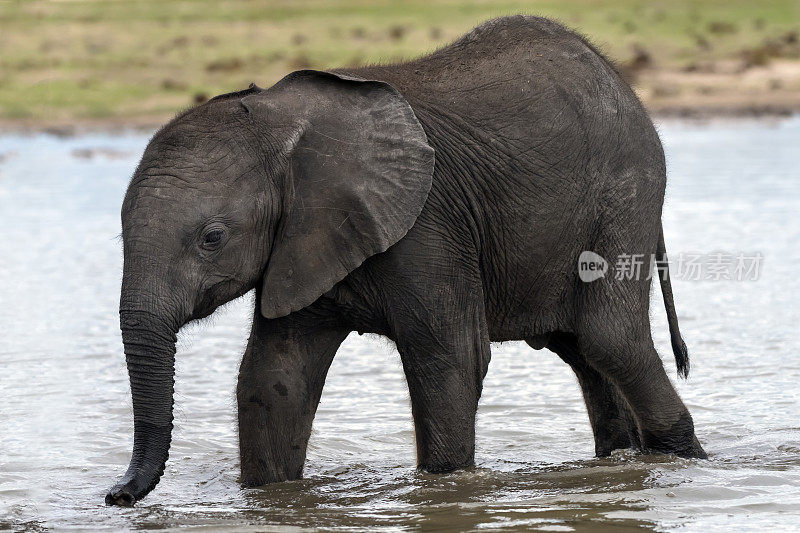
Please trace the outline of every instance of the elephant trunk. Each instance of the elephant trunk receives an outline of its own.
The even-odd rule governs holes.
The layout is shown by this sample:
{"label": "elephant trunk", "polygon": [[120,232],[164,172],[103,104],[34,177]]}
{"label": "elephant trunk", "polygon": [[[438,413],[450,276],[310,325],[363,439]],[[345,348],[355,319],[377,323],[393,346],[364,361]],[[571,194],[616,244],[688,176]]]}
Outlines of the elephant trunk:
{"label": "elephant trunk", "polygon": [[123,477],[109,491],[105,499],[107,505],[131,506],[155,487],[163,473],[170,445],[173,417],[174,368],[176,335],[179,326],[161,319],[150,311],[120,309],[120,321],[132,396],[134,419],[134,443],[130,465]]}

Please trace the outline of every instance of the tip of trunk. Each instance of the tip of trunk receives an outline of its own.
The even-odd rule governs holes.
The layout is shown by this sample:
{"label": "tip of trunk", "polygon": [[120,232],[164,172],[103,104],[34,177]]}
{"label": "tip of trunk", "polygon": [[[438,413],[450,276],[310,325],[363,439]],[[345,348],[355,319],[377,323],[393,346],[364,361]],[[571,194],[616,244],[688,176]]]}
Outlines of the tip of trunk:
{"label": "tip of trunk", "polygon": [[136,500],[135,496],[121,486],[121,488],[113,487],[108,493],[105,498],[105,503],[110,506],[133,507]]}
{"label": "tip of trunk", "polygon": [[130,477],[130,471],[121,479],[119,483],[112,487],[105,496],[105,503],[110,506],[133,507],[135,503],[143,498],[156,487],[164,470],[164,463],[161,467],[154,475],[149,476],[149,481],[146,476],[142,477],[137,477],[138,472]]}
{"label": "tip of trunk", "polygon": [[164,472],[169,455],[168,451],[170,447],[172,424],[164,427],[155,427],[145,423],[137,422],[134,437],[134,448],[130,464],[125,474],[108,492],[105,497],[105,504],[113,506],[132,507],[136,502],[142,499],[155,488]]}

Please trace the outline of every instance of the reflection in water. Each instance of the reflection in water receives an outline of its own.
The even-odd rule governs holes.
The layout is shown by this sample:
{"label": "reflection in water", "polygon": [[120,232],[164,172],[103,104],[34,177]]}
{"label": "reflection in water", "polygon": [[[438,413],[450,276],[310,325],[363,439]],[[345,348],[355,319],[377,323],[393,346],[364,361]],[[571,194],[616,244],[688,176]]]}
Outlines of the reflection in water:
{"label": "reflection in water", "polygon": [[[671,172],[664,218],[669,252],[761,252],[765,258],[759,282],[674,282],[682,329],[692,352],[693,377],[677,383],[712,459],[702,462],[621,452],[608,459],[593,459],[591,434],[577,385],[568,368],[551,354],[515,342],[495,346],[478,417],[477,469],[440,476],[415,472],[413,433],[408,398],[397,353],[387,340],[353,335],[344,343],[331,368],[309,448],[305,480],[249,490],[239,488],[234,391],[237,367],[247,336],[253,297],[249,295],[181,334],[177,360],[176,429],[166,475],[156,490],[134,509],[105,508],[103,493],[127,466],[132,435],[130,397],[116,314],[120,278],[119,207],[128,178],[147,139],[142,136],[91,136],[60,140],[45,135],[0,137],[0,362],[0,528],[48,527],[165,528],[188,526],[259,531],[292,527],[348,529],[541,529],[554,531],[619,529],[724,531],[791,527],[800,511],[800,360],[798,353],[800,234],[800,180],[795,151],[800,141],[800,119],[774,124],[738,122],[699,126],[668,124],[662,127]],[[659,291],[654,292],[653,332],[671,375],[675,376]]]}

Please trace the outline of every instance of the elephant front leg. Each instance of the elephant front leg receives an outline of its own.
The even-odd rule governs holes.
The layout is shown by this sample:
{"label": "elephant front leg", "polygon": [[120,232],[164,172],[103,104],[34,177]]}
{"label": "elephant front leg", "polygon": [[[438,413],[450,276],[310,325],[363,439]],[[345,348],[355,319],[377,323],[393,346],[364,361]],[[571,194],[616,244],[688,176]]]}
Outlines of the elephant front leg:
{"label": "elephant front leg", "polygon": [[287,317],[275,320],[265,320],[256,309],[251,336],[240,369],[237,391],[241,474],[241,483],[246,486],[257,486],[301,477],[313,420],[320,398],[327,371],[338,348],[349,332],[345,329],[315,325],[310,321]]}
{"label": "elephant front leg", "polygon": [[475,441],[475,416],[482,388],[482,382],[487,370],[490,357],[489,341],[482,320],[477,317],[472,320],[447,328],[448,332],[407,332],[398,345],[409,389],[415,427],[418,467],[429,472],[440,473],[474,465]]}

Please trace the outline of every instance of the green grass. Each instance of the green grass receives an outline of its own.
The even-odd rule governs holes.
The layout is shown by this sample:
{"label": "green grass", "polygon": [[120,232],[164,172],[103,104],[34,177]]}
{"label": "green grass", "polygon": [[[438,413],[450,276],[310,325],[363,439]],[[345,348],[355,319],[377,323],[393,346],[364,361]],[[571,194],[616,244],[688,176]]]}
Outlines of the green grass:
{"label": "green grass", "polygon": [[295,68],[322,68],[413,57],[445,44],[485,19],[511,13],[529,13],[554,17],[584,33],[613,58],[624,64],[637,46],[647,50],[657,68],[679,68],[692,62],[739,57],[743,50],[756,48],[772,37],[800,28],[800,2],[794,0],[747,1],[743,0],[680,0],[647,2],[638,0],[484,1],[431,0],[393,1],[286,1],[259,2],[240,0],[218,1],[7,1],[0,0],[0,118],[44,120],[107,117],[147,117],[162,118],[200,98],[244,87],[251,81],[267,86]]}

